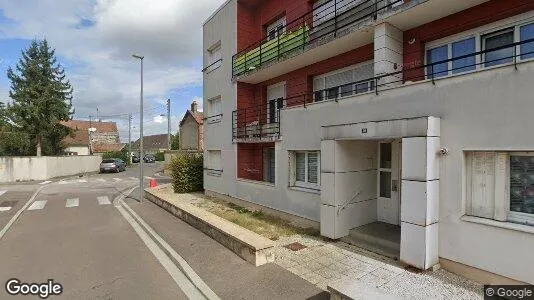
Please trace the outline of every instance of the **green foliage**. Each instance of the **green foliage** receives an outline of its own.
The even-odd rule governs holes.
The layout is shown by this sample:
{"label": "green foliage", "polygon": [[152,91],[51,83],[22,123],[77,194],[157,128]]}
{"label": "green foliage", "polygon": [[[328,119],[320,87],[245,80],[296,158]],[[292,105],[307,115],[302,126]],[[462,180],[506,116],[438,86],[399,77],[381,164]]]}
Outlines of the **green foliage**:
{"label": "green foliage", "polygon": [[128,151],[114,151],[112,152],[107,152],[102,154],[102,159],[106,159],[117,158],[123,160],[128,166],[129,164],[129,155]]}
{"label": "green foliage", "polygon": [[53,154],[58,154],[62,151],[61,140],[70,133],[70,129],[59,124],[60,121],[68,121],[74,113],[72,109],[72,88],[70,83],[66,78],[64,70],[55,57],[55,50],[51,48],[46,40],[39,41],[34,40],[28,49],[24,50],[14,71],[10,66],[7,72],[8,78],[11,82],[10,97],[13,101],[8,106],[4,113],[15,130],[29,134],[32,138],[38,157],[43,152]]}
{"label": "green foliage", "polygon": [[186,193],[202,191],[203,189],[203,154],[186,153],[184,154],[177,155],[171,160],[170,167],[172,174],[174,193]]}
{"label": "green foliage", "polygon": [[177,134],[173,136],[171,142],[171,150],[179,150],[180,147],[179,134]]}
{"label": "green foliage", "polygon": [[164,161],[165,159],[164,152],[157,152],[155,155],[156,162],[157,161]]}

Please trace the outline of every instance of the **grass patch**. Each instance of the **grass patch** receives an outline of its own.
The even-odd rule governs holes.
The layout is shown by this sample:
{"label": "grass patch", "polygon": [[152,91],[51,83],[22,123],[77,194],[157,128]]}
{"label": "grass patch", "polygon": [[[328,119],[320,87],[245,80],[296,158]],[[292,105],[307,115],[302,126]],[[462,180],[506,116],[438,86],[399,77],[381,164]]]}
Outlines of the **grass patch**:
{"label": "grass patch", "polygon": [[289,236],[297,234],[303,234],[315,236],[319,235],[318,229],[310,228],[301,228],[293,225],[288,221],[278,217],[267,214],[260,210],[252,211],[248,209],[220,199],[211,197],[205,197],[208,199],[196,205],[216,215],[259,234],[272,240],[277,240],[283,236]]}

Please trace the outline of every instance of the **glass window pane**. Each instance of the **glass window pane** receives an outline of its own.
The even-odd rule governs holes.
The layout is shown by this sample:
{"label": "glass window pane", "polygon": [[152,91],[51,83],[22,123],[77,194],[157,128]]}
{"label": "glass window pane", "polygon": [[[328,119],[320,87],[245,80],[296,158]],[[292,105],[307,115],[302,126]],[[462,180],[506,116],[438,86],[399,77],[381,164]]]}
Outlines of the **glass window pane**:
{"label": "glass window pane", "polygon": [[380,146],[380,168],[384,168],[389,169],[391,168],[392,152],[392,147],[391,143],[381,143]]}
{"label": "glass window pane", "polygon": [[341,97],[348,96],[352,95],[353,93],[353,86],[352,84],[349,84],[341,86]]}
{"label": "glass window pane", "polygon": [[448,59],[448,46],[447,45],[432,49],[427,50],[427,64],[430,64],[427,68],[427,78],[447,76],[448,72],[448,62],[437,64],[432,64],[434,63]]}
{"label": "glass window pane", "polygon": [[323,101],[324,99],[323,95],[323,91],[318,91],[314,92],[314,101],[316,102]]}
{"label": "glass window pane", "polygon": [[308,182],[311,183],[318,183],[318,153],[316,152],[308,152]]}
{"label": "glass window pane", "polygon": [[[520,48],[521,54],[521,59],[525,59],[534,58],[534,42],[528,42],[530,43],[521,44]],[[520,29],[520,40],[523,41],[534,39],[534,24],[530,24],[528,25],[522,26]]]}
{"label": "glass window pane", "polygon": [[299,181],[304,182],[305,180],[305,153],[296,153],[296,181]]}
{"label": "glass window pane", "polygon": [[385,171],[381,171],[380,174],[380,197],[387,198],[391,198],[391,172]]}
{"label": "glass window pane", "polygon": [[337,87],[333,88],[331,88],[326,91],[327,93],[327,98],[330,99],[336,99],[338,95],[338,92],[339,88]]}
{"label": "glass window pane", "polygon": [[[470,38],[460,41],[456,42],[452,44],[452,58],[455,58],[475,53],[476,51],[475,42],[475,38]],[[475,55],[470,56],[454,60],[453,61],[453,66],[452,73],[455,74],[463,72],[475,70],[476,68],[476,62]]]}
{"label": "glass window pane", "polygon": [[[488,67],[506,63],[509,63],[513,61],[514,51],[514,46],[506,48],[488,52],[485,55],[485,66]],[[514,35],[513,30],[495,34],[483,37],[484,49],[489,50],[503,46],[505,46],[514,43]]]}
{"label": "glass window pane", "polygon": [[356,93],[361,93],[368,92],[370,89],[370,83],[368,82],[363,82],[365,83],[360,83],[356,85]]}
{"label": "glass window pane", "polygon": [[510,211],[534,214],[534,157],[530,156],[510,156]]}

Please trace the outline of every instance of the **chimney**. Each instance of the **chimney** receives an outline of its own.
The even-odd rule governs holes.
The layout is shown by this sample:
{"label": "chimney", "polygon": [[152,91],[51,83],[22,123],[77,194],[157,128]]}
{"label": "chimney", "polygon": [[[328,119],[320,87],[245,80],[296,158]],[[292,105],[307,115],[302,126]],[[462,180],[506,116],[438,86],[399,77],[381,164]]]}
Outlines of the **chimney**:
{"label": "chimney", "polygon": [[191,110],[194,114],[195,113],[197,112],[198,104],[196,101],[193,101],[191,104]]}

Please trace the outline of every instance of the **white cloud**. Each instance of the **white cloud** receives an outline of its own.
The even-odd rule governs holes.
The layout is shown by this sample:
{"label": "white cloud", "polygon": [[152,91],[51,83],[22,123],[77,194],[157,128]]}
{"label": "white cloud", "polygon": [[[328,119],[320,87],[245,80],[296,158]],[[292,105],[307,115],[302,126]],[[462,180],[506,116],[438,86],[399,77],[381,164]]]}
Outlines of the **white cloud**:
{"label": "white cloud", "polygon": [[[97,106],[104,115],[131,112],[139,100],[139,62],[131,57],[132,52],[145,55],[145,95],[147,102],[147,107],[161,105],[171,89],[200,86],[202,82],[200,67],[202,52],[202,23],[224,0],[90,0],[43,0],[21,1],[0,1],[0,6],[5,16],[14,22],[0,24],[0,39],[13,38],[29,39],[46,37],[59,55],[68,59],[75,66],[68,66],[67,74],[75,89],[74,105],[78,116],[95,114]],[[94,25],[89,27],[79,27],[83,20]],[[200,108],[203,101],[198,101]]]}

